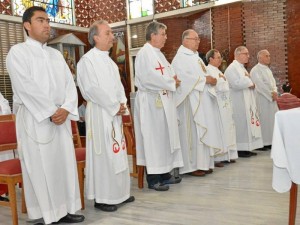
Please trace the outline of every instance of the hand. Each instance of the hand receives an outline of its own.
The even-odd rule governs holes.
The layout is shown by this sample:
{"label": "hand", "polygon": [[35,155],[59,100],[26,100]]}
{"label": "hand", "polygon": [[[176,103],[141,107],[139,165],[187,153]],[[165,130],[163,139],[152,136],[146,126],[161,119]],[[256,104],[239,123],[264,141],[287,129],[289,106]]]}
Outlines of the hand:
{"label": "hand", "polygon": [[277,101],[278,96],[277,92],[272,92],[272,97],[273,101]]}
{"label": "hand", "polygon": [[51,119],[54,124],[59,125],[63,124],[66,120],[69,113],[68,111],[62,108],[58,108],[56,112],[51,116]]}
{"label": "hand", "polygon": [[206,76],[206,84],[209,84],[213,86],[217,84],[217,79],[211,76]]}
{"label": "hand", "polygon": [[124,104],[126,103],[120,103],[120,108],[116,115],[124,115],[126,113],[127,109],[126,105]]}
{"label": "hand", "polygon": [[249,86],[250,89],[255,89],[255,85],[254,82],[252,86]]}
{"label": "hand", "polygon": [[180,86],[181,82],[182,81],[178,79],[176,74],[174,77],[173,77],[176,83],[176,88],[178,88]]}

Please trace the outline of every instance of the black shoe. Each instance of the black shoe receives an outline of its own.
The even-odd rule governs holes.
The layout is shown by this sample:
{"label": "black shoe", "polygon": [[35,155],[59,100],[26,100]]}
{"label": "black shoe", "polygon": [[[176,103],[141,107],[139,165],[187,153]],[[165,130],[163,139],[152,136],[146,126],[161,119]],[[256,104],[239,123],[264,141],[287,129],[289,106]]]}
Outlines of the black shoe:
{"label": "black shoe", "polygon": [[167,185],[162,184],[158,183],[157,183],[153,185],[148,185],[149,190],[150,189],[153,189],[157,191],[168,191],[169,190],[169,186]]}
{"label": "black shoe", "polygon": [[262,148],[256,149],[254,150],[261,151],[266,151],[270,150],[270,149],[263,147]]}
{"label": "black shoe", "polygon": [[[63,217],[57,222],[52,223],[52,224],[67,223],[79,223],[84,221],[85,217],[82,215],[70,214],[68,213],[67,215]],[[38,224],[40,224],[39,222]]]}
{"label": "black shoe", "polygon": [[111,205],[100,203],[96,203],[95,201],[94,207],[103,211],[108,212],[113,212],[117,210],[117,206],[115,205]]}
{"label": "black shoe", "polygon": [[250,154],[250,156],[256,156],[258,154],[254,152],[249,152]]}
{"label": "black shoe", "polygon": [[135,201],[135,197],[134,196],[130,196],[128,199],[123,202],[124,203],[129,203]]}
{"label": "black shoe", "polygon": [[5,197],[0,196],[0,201],[10,202],[9,201],[9,199]]}
{"label": "black shoe", "polygon": [[247,158],[251,156],[250,152],[248,151],[238,151],[238,156],[241,158]]}

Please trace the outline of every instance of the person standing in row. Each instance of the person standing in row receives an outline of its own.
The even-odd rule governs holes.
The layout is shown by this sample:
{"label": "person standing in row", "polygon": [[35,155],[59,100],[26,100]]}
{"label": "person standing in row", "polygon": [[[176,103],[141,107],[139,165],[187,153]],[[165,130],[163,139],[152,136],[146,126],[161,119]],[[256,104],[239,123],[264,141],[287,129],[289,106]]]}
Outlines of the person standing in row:
{"label": "person standing in row", "polygon": [[81,208],[76,159],[71,128],[71,120],[78,120],[78,112],[77,107],[78,101],[76,88],[70,71],[61,53],[53,48],[48,47],[46,43],[50,35],[50,28],[48,15],[42,7],[32,6],[23,13],[23,25],[28,37],[26,41],[12,47],[7,56],[6,63],[11,81],[14,94],[14,104],[18,104],[18,110],[16,114],[16,126],[18,145],[18,151],[21,163],[23,180],[28,216],[31,220],[42,218],[47,225],[53,222],[76,223],[84,221],[84,216],[73,214]]}
{"label": "person standing in row", "polygon": [[130,195],[130,179],[127,156],[126,145],[122,127],[122,115],[127,112],[126,104],[127,100],[125,94],[120,78],[118,67],[109,56],[109,50],[113,46],[114,36],[108,22],[101,20],[93,23],[89,30],[88,36],[89,42],[93,48],[84,55],[80,60],[77,67],[77,81],[81,92],[85,100],[88,102],[85,115],[86,121],[86,190],[87,198],[95,200],[94,207],[104,211],[112,212],[117,210],[117,204],[132,202],[136,199]]}
{"label": "person standing in row", "polygon": [[157,22],[151,22],[146,29],[146,43],[137,54],[135,62],[135,84],[138,89],[135,101],[134,114],[134,121],[137,155],[137,165],[141,165],[146,166],[148,187],[157,191],[167,191],[169,188],[168,184],[180,183],[181,178],[170,175],[171,169],[183,166],[182,155],[180,146],[174,93],[180,82],[175,74],[173,69],[160,50],[165,44],[167,37],[166,32],[167,28],[164,24]]}
{"label": "person standing in row", "polygon": [[248,49],[244,46],[240,46],[235,49],[234,54],[235,60],[229,65],[224,74],[227,79],[228,79],[233,109],[233,118],[235,122],[236,130],[236,137],[238,153],[239,157],[249,157],[258,154],[251,151],[263,147],[263,144],[261,132],[261,128],[259,116],[259,112],[256,104],[254,91],[255,85],[250,78],[249,74],[245,68],[244,64],[248,63],[250,55]]}
{"label": "person standing in row", "polygon": [[271,148],[273,133],[275,117],[275,113],[278,111],[277,100],[278,95],[277,90],[276,82],[274,78],[273,74],[269,67],[271,62],[270,53],[266,50],[262,50],[257,53],[258,64],[253,67],[250,73],[251,79],[255,85],[256,102],[258,107],[262,133],[263,144],[265,148],[261,150],[266,150]]}

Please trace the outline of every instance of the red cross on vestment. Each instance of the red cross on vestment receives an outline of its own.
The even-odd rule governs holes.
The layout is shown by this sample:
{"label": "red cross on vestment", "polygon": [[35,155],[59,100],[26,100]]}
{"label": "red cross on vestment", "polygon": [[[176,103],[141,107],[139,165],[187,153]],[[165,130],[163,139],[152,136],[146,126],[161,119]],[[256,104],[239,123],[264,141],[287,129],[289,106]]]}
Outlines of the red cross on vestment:
{"label": "red cross on vestment", "polygon": [[165,67],[161,67],[163,66],[159,63],[161,62],[158,62],[159,66],[160,67],[155,68],[155,70],[160,70],[162,74],[163,75],[164,75],[163,70]]}

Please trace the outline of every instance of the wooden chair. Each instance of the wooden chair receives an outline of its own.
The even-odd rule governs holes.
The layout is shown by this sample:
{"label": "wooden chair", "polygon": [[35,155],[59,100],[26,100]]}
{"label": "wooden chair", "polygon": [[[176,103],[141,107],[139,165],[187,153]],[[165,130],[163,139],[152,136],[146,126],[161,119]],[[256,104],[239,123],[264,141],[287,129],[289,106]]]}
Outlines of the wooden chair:
{"label": "wooden chair", "polygon": [[123,119],[123,129],[126,141],[127,147],[127,153],[128,155],[132,155],[133,171],[130,175],[136,178],[137,176],[138,180],[138,186],[141,190],[144,186],[143,182],[144,180],[144,166],[137,166],[136,163],[136,149],[134,131],[132,119],[130,114],[128,115],[124,115],[122,119]]}
{"label": "wooden chair", "polygon": [[[7,160],[0,162],[0,183],[8,185],[9,202],[5,202],[1,201],[0,204],[2,206],[7,206],[11,208],[12,217],[13,225],[18,225],[17,203],[16,200],[16,192],[15,187],[17,183],[22,184],[22,176],[20,160],[18,159],[10,159],[12,160]],[[5,151],[15,149],[17,149],[17,142],[15,124],[15,116],[12,114],[8,115],[0,115],[0,151]],[[26,213],[26,207],[25,202],[23,184],[22,187],[22,213]]]}
{"label": "wooden chair", "polygon": [[86,148],[82,146],[81,140],[78,128],[77,123],[76,121],[71,121],[72,128],[73,142],[74,142],[75,152],[77,164],[78,176],[80,192],[81,201],[82,205],[82,210],[85,209],[84,192],[84,176],[85,178],[84,172],[85,166],[86,152]]}

